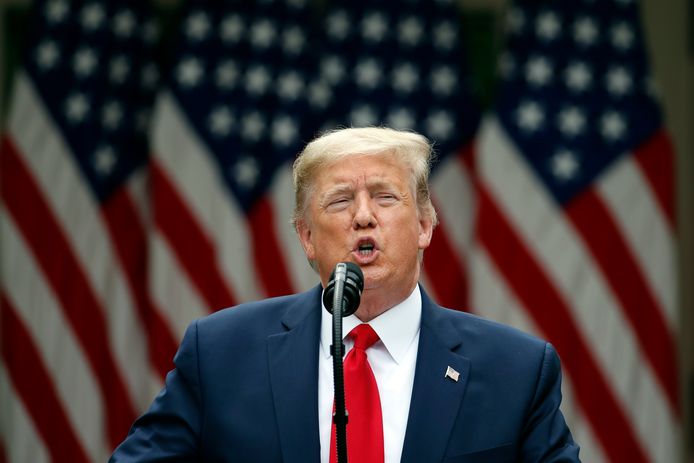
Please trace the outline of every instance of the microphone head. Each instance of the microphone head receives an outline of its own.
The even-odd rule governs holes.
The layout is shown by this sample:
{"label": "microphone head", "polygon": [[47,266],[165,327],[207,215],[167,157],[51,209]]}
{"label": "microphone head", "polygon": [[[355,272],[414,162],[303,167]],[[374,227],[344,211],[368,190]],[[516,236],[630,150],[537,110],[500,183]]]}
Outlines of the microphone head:
{"label": "microphone head", "polygon": [[[344,305],[343,316],[348,316],[354,313],[359,306],[361,294],[363,290],[364,282],[363,273],[358,265],[350,262],[336,264],[336,269],[341,265],[346,266],[346,271],[344,283],[343,296]],[[323,304],[330,313],[333,313],[333,299],[336,281],[335,275],[337,271],[333,270],[323,295]]]}

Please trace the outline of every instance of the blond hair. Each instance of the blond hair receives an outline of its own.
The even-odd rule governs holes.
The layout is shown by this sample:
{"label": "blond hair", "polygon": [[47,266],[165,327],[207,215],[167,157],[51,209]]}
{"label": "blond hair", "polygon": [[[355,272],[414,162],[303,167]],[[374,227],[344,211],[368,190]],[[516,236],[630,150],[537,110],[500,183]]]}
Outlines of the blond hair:
{"label": "blond hair", "polygon": [[329,131],[310,142],[299,155],[293,164],[293,178],[295,194],[295,205],[292,221],[295,228],[299,220],[304,219],[316,171],[322,167],[350,156],[379,155],[391,153],[410,169],[412,176],[412,187],[420,215],[431,218],[433,226],[437,225],[437,215],[431,201],[428,182],[433,153],[431,144],[425,137],[417,133],[381,127],[367,127],[365,128],[346,128]]}

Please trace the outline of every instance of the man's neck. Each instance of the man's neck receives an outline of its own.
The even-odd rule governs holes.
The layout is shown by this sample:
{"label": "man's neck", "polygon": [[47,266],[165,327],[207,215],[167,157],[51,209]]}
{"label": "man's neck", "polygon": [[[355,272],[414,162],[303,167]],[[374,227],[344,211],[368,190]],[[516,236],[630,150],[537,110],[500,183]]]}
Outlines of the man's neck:
{"label": "man's neck", "polygon": [[382,314],[391,308],[405,300],[412,292],[417,284],[416,280],[410,287],[398,290],[389,290],[384,288],[368,289],[363,291],[359,307],[355,314],[361,321],[366,323]]}

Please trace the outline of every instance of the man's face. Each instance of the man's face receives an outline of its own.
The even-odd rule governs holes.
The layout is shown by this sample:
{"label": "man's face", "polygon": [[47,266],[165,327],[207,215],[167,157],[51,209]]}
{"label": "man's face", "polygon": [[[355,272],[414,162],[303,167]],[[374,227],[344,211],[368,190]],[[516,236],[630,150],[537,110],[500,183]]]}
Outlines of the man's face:
{"label": "man's face", "polygon": [[352,262],[361,266],[365,279],[365,289],[361,302],[371,293],[385,296],[385,302],[395,299],[393,305],[408,296],[419,276],[418,252],[428,247],[432,233],[432,223],[430,217],[420,217],[415,200],[410,170],[403,166],[392,154],[353,156],[322,167],[316,173],[312,191],[304,220],[299,221],[298,227],[299,237],[308,259],[315,261],[321,281],[325,286],[333,269],[338,262]]}

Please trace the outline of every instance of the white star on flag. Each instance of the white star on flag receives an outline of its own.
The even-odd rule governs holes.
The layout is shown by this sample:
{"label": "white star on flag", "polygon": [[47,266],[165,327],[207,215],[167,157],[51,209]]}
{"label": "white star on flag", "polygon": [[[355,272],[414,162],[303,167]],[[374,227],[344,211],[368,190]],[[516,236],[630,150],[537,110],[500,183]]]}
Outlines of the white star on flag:
{"label": "white star on flag", "polygon": [[587,90],[591,83],[592,79],[592,74],[584,62],[577,61],[570,64],[565,71],[566,86],[571,90],[575,92],[581,92]]}
{"label": "white star on flag", "polygon": [[249,156],[241,157],[234,167],[234,176],[237,183],[244,188],[249,189],[255,185],[260,172],[258,164],[254,158]]}
{"label": "white star on flag", "polygon": [[409,93],[413,91],[418,83],[419,78],[416,67],[411,63],[402,63],[395,66],[392,72],[392,84],[395,91],[399,93]]}
{"label": "white star on flag", "polygon": [[384,17],[379,13],[371,13],[363,19],[362,26],[362,33],[364,38],[369,41],[376,42],[382,41],[386,33],[388,25],[386,22]]}
{"label": "white star on flag", "polygon": [[136,26],[136,20],[134,14],[129,10],[123,10],[116,14],[114,18],[114,24],[113,28],[116,35],[123,38],[126,38],[131,36]]}
{"label": "white star on flag", "polygon": [[199,41],[206,39],[210,32],[210,21],[207,15],[200,11],[186,18],[185,31],[190,40]]}
{"label": "white star on flag", "polygon": [[554,175],[559,179],[563,181],[568,181],[574,178],[577,174],[580,167],[574,153],[568,150],[564,149],[556,153],[551,159],[551,168]]}
{"label": "white star on flag", "polygon": [[626,129],[626,123],[622,115],[614,111],[609,111],[602,116],[600,121],[601,125],[601,130],[603,137],[609,141],[615,141],[619,139],[623,136]]}
{"label": "white star on flag", "polygon": [[100,28],[105,18],[105,14],[103,8],[100,4],[96,3],[92,3],[84,7],[82,11],[81,17],[83,26],[86,30],[93,31]]}
{"label": "white star on flag", "polygon": [[522,130],[526,132],[533,132],[539,129],[544,121],[544,113],[541,108],[537,103],[530,101],[525,101],[519,107],[516,113],[517,123]]}
{"label": "white star on flag", "polygon": [[625,95],[631,90],[632,84],[631,76],[624,67],[617,66],[608,70],[606,80],[607,78],[607,87],[609,92],[617,97]]}
{"label": "white star on flag", "polygon": [[551,65],[545,57],[540,56],[536,56],[529,59],[526,65],[526,78],[529,83],[535,86],[542,86],[547,84],[551,79],[553,72]]}
{"label": "white star on flag", "polygon": [[117,161],[115,152],[111,146],[100,146],[94,154],[94,167],[97,172],[102,176],[107,176],[112,173]]}
{"label": "white star on flag", "polygon": [[588,17],[584,17],[579,19],[575,22],[573,27],[574,35],[574,40],[579,44],[585,47],[592,46],[596,42],[598,34],[598,30],[593,20]]}
{"label": "white star on flag", "polygon": [[238,79],[239,74],[238,65],[232,60],[221,61],[215,72],[215,81],[217,86],[224,90],[231,90],[235,85]]}
{"label": "white star on flag", "polygon": [[122,55],[113,58],[109,64],[109,75],[111,82],[118,84],[124,83],[128,76],[130,72],[130,65],[127,58]]}
{"label": "white star on flag", "polygon": [[375,59],[370,58],[368,59],[362,60],[355,66],[356,80],[358,85],[364,88],[371,89],[377,87],[380,83],[382,72],[381,66],[379,64]]}
{"label": "white star on flag", "polygon": [[86,96],[81,93],[76,93],[69,96],[66,101],[66,116],[69,121],[75,124],[83,122],[88,113],[90,108],[90,104]]}
{"label": "white star on flag", "polygon": [[220,30],[221,30],[220,34],[223,41],[229,43],[237,43],[241,38],[243,34],[244,30],[244,25],[242,19],[237,15],[230,15],[225,17],[221,25]]}
{"label": "white star on flag", "polygon": [[562,133],[567,136],[572,137],[576,136],[582,133],[586,124],[585,117],[582,111],[576,107],[568,107],[561,110],[559,114],[559,126]]}
{"label": "white star on flag", "polygon": [[55,42],[51,41],[45,41],[37,47],[35,54],[37,63],[40,68],[45,71],[54,67],[60,57],[60,52]]}
{"label": "white star on flag", "polygon": [[547,11],[538,17],[536,26],[538,37],[546,41],[550,41],[556,38],[559,33],[561,25],[555,13],[550,11]]}
{"label": "white star on flag", "polygon": [[267,90],[271,82],[271,76],[266,67],[262,65],[255,65],[246,72],[245,88],[251,95],[259,96],[263,95]]}
{"label": "white star on flag", "polygon": [[215,136],[224,137],[228,136],[234,123],[234,118],[227,106],[221,106],[214,109],[209,118],[209,129]]}
{"label": "white star on flag", "polygon": [[180,62],[177,69],[176,77],[181,87],[190,88],[197,86],[200,82],[203,76],[203,70],[201,64],[197,58],[189,57]]}
{"label": "white star on flag", "polygon": [[98,63],[96,55],[93,49],[89,48],[83,48],[78,50],[74,56],[73,61],[74,70],[76,75],[81,78],[89,77],[93,72]]}
{"label": "white star on flag", "polygon": [[398,25],[398,32],[399,42],[408,46],[415,46],[419,44],[422,38],[423,28],[420,20],[415,17],[408,17],[400,22]]}

